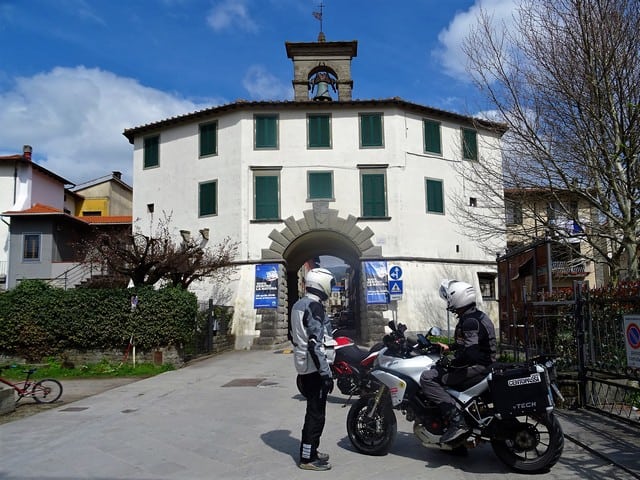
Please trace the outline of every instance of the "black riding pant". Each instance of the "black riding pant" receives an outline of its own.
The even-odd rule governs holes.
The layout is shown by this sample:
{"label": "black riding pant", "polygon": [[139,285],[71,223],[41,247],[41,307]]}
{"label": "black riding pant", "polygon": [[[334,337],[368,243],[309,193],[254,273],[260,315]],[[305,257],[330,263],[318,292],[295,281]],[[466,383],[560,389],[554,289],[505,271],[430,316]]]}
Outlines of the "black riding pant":
{"label": "black riding pant", "polygon": [[302,385],[307,401],[304,425],[302,431],[300,450],[300,461],[305,463],[317,459],[317,452],[321,435],[325,426],[326,407],[328,392],[323,388],[323,383],[320,374],[316,372],[301,376]]}
{"label": "black riding pant", "polygon": [[456,407],[453,397],[445,390],[444,386],[459,390],[465,389],[472,385],[474,380],[479,382],[487,370],[486,366],[478,365],[474,365],[466,367],[454,367],[444,368],[438,365],[422,373],[420,379],[420,383],[422,390],[427,398],[438,406],[443,414],[446,415],[453,411]]}

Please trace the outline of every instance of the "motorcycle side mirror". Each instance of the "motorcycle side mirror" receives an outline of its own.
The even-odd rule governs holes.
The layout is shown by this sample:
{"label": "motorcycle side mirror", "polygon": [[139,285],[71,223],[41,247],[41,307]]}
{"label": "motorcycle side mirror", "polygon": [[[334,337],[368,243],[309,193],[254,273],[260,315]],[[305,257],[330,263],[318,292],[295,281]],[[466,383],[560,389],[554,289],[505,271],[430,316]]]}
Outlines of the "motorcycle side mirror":
{"label": "motorcycle side mirror", "polygon": [[396,331],[396,326],[394,321],[392,320],[388,322],[388,326],[392,331]]}
{"label": "motorcycle side mirror", "polygon": [[436,326],[434,326],[430,328],[428,332],[428,335],[435,336],[441,336],[442,332],[440,328]]}
{"label": "motorcycle side mirror", "polygon": [[425,335],[419,333],[418,335],[417,333],[417,339],[418,345],[420,345],[422,347],[427,347],[431,345],[431,343],[425,336]]}

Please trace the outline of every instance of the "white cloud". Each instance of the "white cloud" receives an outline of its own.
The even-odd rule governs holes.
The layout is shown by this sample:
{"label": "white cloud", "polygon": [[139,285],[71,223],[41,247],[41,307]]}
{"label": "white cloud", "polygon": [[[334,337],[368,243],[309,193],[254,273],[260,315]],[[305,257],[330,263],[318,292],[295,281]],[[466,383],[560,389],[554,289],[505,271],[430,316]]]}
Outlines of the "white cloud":
{"label": "white cloud", "polygon": [[207,18],[207,23],[214,31],[219,32],[227,29],[238,28],[251,32],[256,32],[258,29],[256,22],[251,18],[247,4],[245,0],[224,0],[213,7]]}
{"label": "white cloud", "polygon": [[263,100],[291,100],[293,97],[293,89],[290,83],[285,84],[269,72],[263,66],[255,65],[249,68],[243,80],[243,85],[249,93],[252,99]]}
{"label": "white cloud", "polygon": [[23,144],[33,145],[34,160],[51,171],[75,183],[79,183],[108,174],[115,170],[123,172],[126,181],[131,182],[131,175],[133,147],[122,134],[125,129],[206,108],[212,105],[198,105],[190,101],[142,85],[133,79],[121,77],[106,71],[79,66],[75,68],[57,67],[51,71],[28,78],[18,78],[10,90],[0,91],[0,154],[10,154],[21,153]]}
{"label": "white cloud", "polygon": [[438,36],[440,47],[432,53],[439,60],[446,73],[454,77],[466,77],[466,68],[467,59],[461,48],[465,38],[477,22],[477,18],[481,8],[490,13],[495,21],[503,22],[507,25],[512,23],[512,16],[515,11],[518,0],[479,0],[466,11],[458,13],[449,24],[447,28],[441,31]]}

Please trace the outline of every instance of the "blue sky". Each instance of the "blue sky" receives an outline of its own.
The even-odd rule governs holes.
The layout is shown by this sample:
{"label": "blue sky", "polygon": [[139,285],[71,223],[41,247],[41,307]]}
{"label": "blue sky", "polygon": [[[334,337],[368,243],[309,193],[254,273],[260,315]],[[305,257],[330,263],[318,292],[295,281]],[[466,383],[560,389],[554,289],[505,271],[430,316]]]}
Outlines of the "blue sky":
{"label": "blue sky", "polygon": [[[0,0],[0,156],[20,153],[24,144],[33,145],[35,161],[76,184],[120,170],[131,184],[132,147],[122,134],[123,129],[238,100],[291,100],[292,61],[286,57],[284,42],[316,42],[320,25],[311,12],[320,10],[318,0]],[[323,0],[323,30],[328,41],[358,41],[358,54],[352,63],[355,99],[402,98],[409,101],[471,116],[487,107],[467,80],[460,43],[474,21],[480,4],[499,18],[510,20],[516,0]]]}

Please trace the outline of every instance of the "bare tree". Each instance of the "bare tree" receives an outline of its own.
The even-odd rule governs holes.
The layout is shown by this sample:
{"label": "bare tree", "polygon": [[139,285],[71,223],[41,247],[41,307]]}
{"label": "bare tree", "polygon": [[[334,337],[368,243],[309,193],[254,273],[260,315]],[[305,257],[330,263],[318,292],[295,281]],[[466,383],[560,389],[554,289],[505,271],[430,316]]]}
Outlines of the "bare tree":
{"label": "bare tree", "polygon": [[[518,201],[517,193],[543,192],[555,214],[571,221],[581,233],[581,240],[591,247],[594,259],[609,264],[613,278],[639,279],[638,254],[640,226],[640,0],[521,0],[514,16],[513,29],[495,22],[485,10],[480,13],[476,28],[471,31],[464,44],[470,74],[500,120],[508,126],[508,132],[503,138],[503,171],[488,168],[481,162],[465,165],[464,182],[475,182],[477,189],[493,188],[498,198],[504,198],[495,186],[500,179],[511,194],[511,201]],[[533,210],[530,214],[553,235],[566,231],[566,225],[553,221],[547,211]],[[495,226],[467,209],[466,223],[472,222],[479,237],[496,234]],[[587,205],[591,215],[578,215],[568,198]]]}
{"label": "bare tree", "polygon": [[234,262],[238,249],[238,244],[227,237],[213,247],[208,247],[191,238],[176,244],[171,234],[170,216],[165,215],[158,225],[154,235],[145,235],[138,230],[134,233],[121,231],[101,234],[92,239],[83,241],[82,248],[85,253],[85,263],[98,263],[105,266],[107,270],[130,278],[135,286],[154,285],[161,280],[175,286],[186,288],[193,282],[208,277],[219,283],[228,279],[236,270]]}

